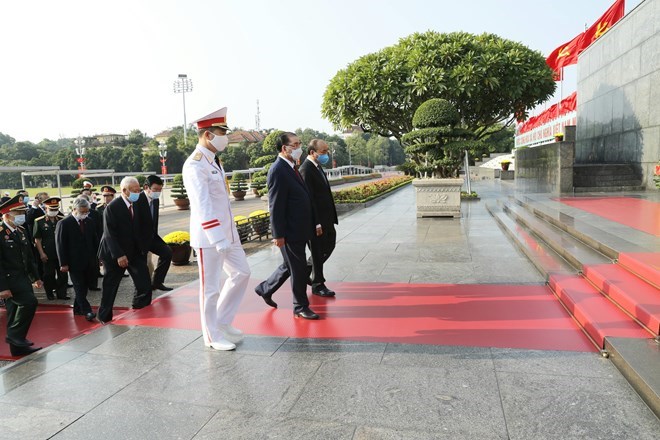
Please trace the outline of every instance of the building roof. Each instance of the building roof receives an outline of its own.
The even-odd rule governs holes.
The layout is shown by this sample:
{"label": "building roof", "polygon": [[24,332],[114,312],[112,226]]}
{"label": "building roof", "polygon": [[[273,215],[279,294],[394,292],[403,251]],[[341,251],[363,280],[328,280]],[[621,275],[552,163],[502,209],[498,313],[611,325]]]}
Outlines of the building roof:
{"label": "building roof", "polygon": [[258,131],[252,131],[238,130],[228,134],[229,144],[245,142],[252,143],[260,142],[264,140],[267,135],[263,133]]}

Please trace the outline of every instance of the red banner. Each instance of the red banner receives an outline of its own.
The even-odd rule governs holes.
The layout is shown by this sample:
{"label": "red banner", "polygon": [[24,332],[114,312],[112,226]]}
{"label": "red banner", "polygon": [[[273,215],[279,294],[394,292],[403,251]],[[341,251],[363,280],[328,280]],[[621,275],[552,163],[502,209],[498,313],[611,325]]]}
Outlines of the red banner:
{"label": "red banner", "polygon": [[579,51],[580,53],[605,33],[618,21],[624,16],[625,8],[625,0],[617,0],[591,27],[584,32],[584,39]]}
{"label": "red banner", "polygon": [[558,104],[553,105],[543,112],[536,116],[533,116],[523,123],[518,132],[520,134],[530,131],[555,119],[560,116],[564,115],[576,110],[577,106],[577,92],[574,93],[565,98]]}
{"label": "red banner", "polygon": [[584,33],[581,33],[569,42],[558,47],[550,54],[546,60],[547,65],[559,75],[561,74],[561,70],[563,67],[577,63],[578,54],[582,47]]}

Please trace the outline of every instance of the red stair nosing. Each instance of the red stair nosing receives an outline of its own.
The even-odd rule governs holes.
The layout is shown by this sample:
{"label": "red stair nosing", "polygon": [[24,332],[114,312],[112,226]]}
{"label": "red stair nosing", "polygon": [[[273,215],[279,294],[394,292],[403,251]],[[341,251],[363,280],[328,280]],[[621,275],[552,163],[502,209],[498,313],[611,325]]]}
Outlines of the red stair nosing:
{"label": "red stair nosing", "polygon": [[660,332],[660,291],[656,288],[617,264],[603,264],[584,267],[584,275],[590,282],[651,331],[656,337]]}
{"label": "red stair nosing", "polygon": [[636,323],[615,305],[606,298],[582,276],[572,275],[562,275],[556,274],[550,276],[549,285],[561,301],[589,335],[600,347],[604,349],[604,340],[606,336],[617,337],[648,338],[650,334]]}
{"label": "red stair nosing", "polygon": [[657,288],[660,288],[660,253],[620,253],[618,259],[618,263],[627,269]]}

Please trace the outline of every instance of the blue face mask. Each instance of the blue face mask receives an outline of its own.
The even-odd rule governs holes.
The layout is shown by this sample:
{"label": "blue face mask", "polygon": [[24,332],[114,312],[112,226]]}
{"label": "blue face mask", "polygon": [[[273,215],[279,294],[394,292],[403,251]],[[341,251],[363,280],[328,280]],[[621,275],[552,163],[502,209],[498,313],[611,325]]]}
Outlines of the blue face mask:
{"label": "blue face mask", "polygon": [[326,164],[329,160],[329,155],[327,154],[322,154],[318,156],[318,161],[322,164]]}
{"label": "blue face mask", "polygon": [[140,193],[136,193],[130,192],[129,197],[128,195],[128,200],[133,203],[137,202],[139,198]]}

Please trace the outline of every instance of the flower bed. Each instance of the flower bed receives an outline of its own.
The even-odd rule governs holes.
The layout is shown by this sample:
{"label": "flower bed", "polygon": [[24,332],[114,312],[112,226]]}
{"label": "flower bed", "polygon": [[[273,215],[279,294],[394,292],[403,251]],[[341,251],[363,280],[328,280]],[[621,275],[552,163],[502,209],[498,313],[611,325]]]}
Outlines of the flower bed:
{"label": "flower bed", "polygon": [[185,231],[175,231],[168,234],[163,237],[163,241],[167,244],[172,244],[177,245],[186,244],[190,242],[190,234]]}
{"label": "flower bed", "polygon": [[396,176],[364,184],[351,188],[333,192],[335,203],[349,204],[352,203],[364,203],[396,189],[410,183],[414,178],[410,176]]}

